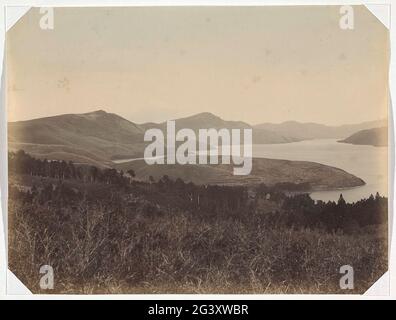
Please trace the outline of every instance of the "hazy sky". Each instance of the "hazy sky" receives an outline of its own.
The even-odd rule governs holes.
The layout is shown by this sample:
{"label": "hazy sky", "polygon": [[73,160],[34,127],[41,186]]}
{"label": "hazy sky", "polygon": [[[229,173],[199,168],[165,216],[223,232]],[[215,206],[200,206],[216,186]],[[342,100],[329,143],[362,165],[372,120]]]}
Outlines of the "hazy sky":
{"label": "hazy sky", "polygon": [[211,112],[227,120],[242,120],[254,124],[264,122],[280,122],[290,120],[331,124],[353,123],[384,118],[387,114],[388,84],[388,30],[363,6],[354,6],[355,30],[343,30],[339,28],[339,6],[317,6],[313,7],[157,7],[145,8],[55,8],[55,30],[41,30],[39,26],[40,13],[38,9],[31,9],[7,34],[7,92],[9,120],[15,121],[67,113],[81,113],[101,109],[118,114],[134,122],[161,121],[205,111]]}

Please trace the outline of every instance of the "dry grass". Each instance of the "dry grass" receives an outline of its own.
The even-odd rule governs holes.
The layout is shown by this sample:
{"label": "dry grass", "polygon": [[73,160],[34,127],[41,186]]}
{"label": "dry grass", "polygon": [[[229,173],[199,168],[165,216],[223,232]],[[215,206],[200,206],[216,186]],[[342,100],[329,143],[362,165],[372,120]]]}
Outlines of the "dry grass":
{"label": "dry grass", "polygon": [[9,206],[9,262],[11,270],[34,292],[39,293],[40,266],[46,264],[53,266],[55,273],[55,289],[50,293],[351,293],[339,288],[339,267],[347,264],[353,266],[355,273],[355,288],[353,293],[364,293],[387,269],[387,243],[385,226],[362,229],[355,234],[331,233],[321,230],[284,227],[269,228],[264,218],[254,215],[242,218],[220,216],[204,217],[177,210],[159,214],[148,214],[139,210],[132,211],[122,206],[108,206],[100,202],[90,203],[82,201],[69,206],[24,203],[10,199]]}

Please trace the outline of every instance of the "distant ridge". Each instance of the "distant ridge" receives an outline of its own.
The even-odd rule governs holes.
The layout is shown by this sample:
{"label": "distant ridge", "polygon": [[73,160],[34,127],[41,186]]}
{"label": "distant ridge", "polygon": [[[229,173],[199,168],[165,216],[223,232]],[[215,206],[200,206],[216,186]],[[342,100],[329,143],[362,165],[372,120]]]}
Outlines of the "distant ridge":
{"label": "distant ridge", "polygon": [[340,142],[360,145],[385,146],[389,145],[388,144],[388,127],[382,127],[380,128],[375,128],[371,129],[363,130],[357,132],[345,139],[337,141]]}
{"label": "distant ridge", "polygon": [[80,114],[66,114],[25,121],[11,122],[8,125],[8,139],[10,147],[14,149],[21,148],[37,156],[43,156],[50,154],[56,158],[59,156],[63,158],[65,153],[68,154],[68,158],[73,159],[81,160],[81,156],[87,157],[103,163],[108,163],[113,156],[120,155],[129,155],[139,154],[142,148],[144,132],[143,128],[132,122],[112,113],[108,113],[103,110]]}
{"label": "distant ridge", "polygon": [[355,124],[349,124],[337,126],[331,126],[314,123],[303,123],[295,121],[289,121],[277,124],[269,123],[263,123],[253,127],[268,130],[280,134],[290,136],[298,140],[318,139],[333,138],[345,138],[354,133],[360,130],[369,129],[388,125],[386,120],[379,120],[377,121],[372,121]]}

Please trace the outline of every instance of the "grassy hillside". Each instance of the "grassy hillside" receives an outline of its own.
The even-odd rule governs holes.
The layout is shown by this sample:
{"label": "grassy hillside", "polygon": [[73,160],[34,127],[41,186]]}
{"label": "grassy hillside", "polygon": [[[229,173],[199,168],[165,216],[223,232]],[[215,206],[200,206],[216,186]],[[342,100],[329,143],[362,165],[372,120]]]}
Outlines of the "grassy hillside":
{"label": "grassy hillside", "polygon": [[[33,293],[282,293],[364,293],[387,269],[387,199],[378,195],[347,205],[341,196],[338,202],[316,203],[306,193],[290,197],[275,188],[263,185],[248,188],[239,186],[200,186],[164,178],[152,183],[141,182],[109,169],[80,171],[62,162],[38,162],[21,154],[16,158],[11,158],[9,186],[9,267]],[[339,285],[340,267],[347,264],[354,267],[355,285],[353,290],[342,290]],[[43,264],[54,267],[55,281],[54,290],[41,290],[39,286],[41,275],[38,271]]]}
{"label": "grassy hillside", "polygon": [[[199,129],[207,129],[211,128],[218,129],[224,128],[229,129],[252,129],[253,133],[253,143],[264,144],[285,143],[298,141],[301,139],[297,139],[290,135],[282,134],[272,131],[252,126],[245,122],[239,121],[227,121],[209,112],[204,112],[195,115],[179,119],[175,119],[176,130],[187,128],[194,130],[197,133]],[[146,123],[140,126],[146,129],[151,128],[159,128],[166,131],[166,122],[157,124],[155,123]]]}
{"label": "grassy hillside", "polygon": [[83,156],[90,162],[94,163],[98,161],[106,162],[113,157],[122,156],[128,156],[128,157],[141,155],[143,148],[143,142],[144,130],[137,125],[114,114],[107,113],[102,110],[84,114],[68,114],[57,116],[32,120],[15,122],[8,124],[8,138],[10,149],[14,150],[22,147],[28,152],[41,157],[48,157],[52,154],[61,152],[67,155],[68,158],[78,161]]}

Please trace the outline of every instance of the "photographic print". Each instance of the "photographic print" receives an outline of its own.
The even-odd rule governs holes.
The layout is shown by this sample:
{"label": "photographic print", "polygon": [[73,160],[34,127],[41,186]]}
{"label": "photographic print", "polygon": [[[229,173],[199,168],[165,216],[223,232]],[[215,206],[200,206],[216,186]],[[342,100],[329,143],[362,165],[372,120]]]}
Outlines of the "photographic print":
{"label": "photographic print", "polygon": [[8,267],[31,292],[44,294],[134,294],[163,293],[236,294],[364,294],[388,269],[388,130],[390,37],[388,28],[364,6],[220,6],[82,7],[30,8],[6,33],[5,68],[8,145]]}

